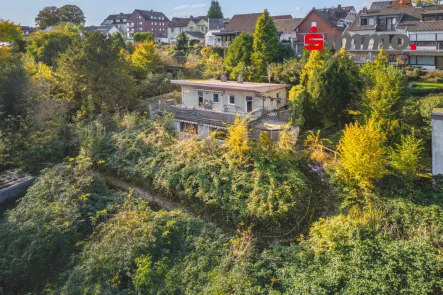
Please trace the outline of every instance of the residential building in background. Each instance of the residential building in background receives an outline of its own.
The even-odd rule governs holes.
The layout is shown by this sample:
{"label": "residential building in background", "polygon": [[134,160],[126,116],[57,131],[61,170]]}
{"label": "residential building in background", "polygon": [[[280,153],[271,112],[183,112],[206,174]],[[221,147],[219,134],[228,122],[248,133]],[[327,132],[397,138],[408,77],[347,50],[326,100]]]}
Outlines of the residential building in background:
{"label": "residential building in background", "polygon": [[219,32],[226,27],[227,23],[229,23],[229,21],[227,22],[223,19],[210,19],[212,18],[208,19],[208,31],[205,36],[205,46],[216,46],[216,36],[213,34]]}
{"label": "residential building in background", "polygon": [[115,33],[118,33],[126,37],[126,34],[121,31],[117,26],[113,25],[103,25],[99,26],[91,26],[85,27],[86,32],[90,32],[97,31],[103,34],[107,35],[111,35]]}
{"label": "residential building in background", "polygon": [[372,10],[375,9],[396,8],[407,7],[412,7],[412,0],[400,0],[396,1],[380,1],[372,2],[370,9]]}
{"label": "residential building in background", "polygon": [[[253,13],[251,14],[244,14],[234,15],[226,27],[218,32],[214,32],[213,35],[217,37],[215,42],[217,46],[227,46],[232,43],[235,38],[243,32],[252,34],[254,32],[258,19],[263,13]],[[278,16],[272,16],[273,20],[288,19],[293,19],[291,15],[282,15]]]}
{"label": "residential building in background", "polygon": [[274,20],[276,28],[278,32],[280,41],[284,42],[286,41],[291,43],[291,44],[293,48],[295,44],[297,39],[297,29],[300,24],[303,20],[303,18],[297,18],[291,19],[293,18],[289,19],[278,19]]}
{"label": "residential building in background", "polygon": [[[430,70],[439,69],[443,69],[443,5],[434,5],[436,6],[418,7],[406,6],[398,8],[369,9],[363,9],[358,15],[354,23],[345,31],[351,35],[358,34],[363,36],[366,34],[379,36],[384,35],[388,35],[390,42],[396,34],[405,34],[409,37],[410,43],[416,45],[416,50],[410,50],[410,46],[405,50],[400,51],[395,49],[391,46],[384,52],[388,53],[390,61],[395,63],[399,61],[408,65]],[[354,56],[357,62],[362,63],[372,59],[379,51],[379,49],[373,50],[374,39],[372,37],[369,41],[369,48],[365,51],[353,42],[349,50]],[[377,40],[381,45],[383,41]]]}
{"label": "residential building in background", "polygon": [[31,33],[35,31],[36,29],[35,27],[25,26],[21,26],[20,28],[23,35],[23,36],[28,37]]}
{"label": "residential building in background", "polygon": [[[195,17],[192,16],[188,18],[172,18],[171,22],[168,28],[168,38],[170,43],[173,44],[180,33],[185,32],[189,40],[197,40],[200,42],[206,41],[206,35],[216,30],[219,30],[225,27],[225,23],[224,19],[210,19],[205,16]],[[211,36],[211,34],[208,35]]]}
{"label": "residential building in background", "polygon": [[114,26],[118,29],[124,34],[126,35],[127,34],[128,22],[129,17],[130,19],[131,14],[119,13],[121,14],[117,14],[109,15],[101,24],[101,26]]}
{"label": "residential building in background", "polygon": [[168,41],[167,32],[168,34],[168,28],[170,21],[162,12],[158,12],[151,10],[140,10],[136,9],[131,15],[128,20],[127,35],[127,39],[132,40],[135,33],[148,32],[155,34],[155,41],[160,42],[167,43]]}
{"label": "residential building in background", "polygon": [[[229,124],[233,124],[236,117],[248,117],[251,137],[257,140],[261,131],[267,131],[273,140],[278,140],[280,131],[283,130],[285,124],[291,117],[287,109],[287,91],[290,85],[278,84],[243,82],[241,80],[235,81],[223,80],[172,80],[171,83],[180,86],[182,90],[181,103],[176,105],[162,104],[158,107],[160,111],[166,111],[174,115],[175,128],[181,133],[191,133],[206,137],[213,131],[226,131]],[[299,129],[293,126],[294,130]]]}
{"label": "residential building in background", "polygon": [[195,40],[204,41],[204,37],[208,29],[208,20],[205,16],[195,17],[192,16],[188,18],[178,18],[176,17],[172,18],[170,23],[168,27],[168,39],[171,44],[175,42],[179,34],[183,32],[187,33],[188,40]]}
{"label": "residential building in background", "polygon": [[337,35],[343,33],[346,27],[346,26],[336,13],[333,11],[318,9],[313,8],[300,23],[297,28],[297,39],[295,47],[295,51],[299,56],[302,52],[304,47],[304,39],[306,34],[312,33],[311,29],[314,25],[317,29],[317,34],[322,34],[325,40],[327,40],[327,36],[331,34]]}
{"label": "residential building in background", "polygon": [[332,14],[333,15],[338,19],[337,24],[339,26],[346,26],[346,27],[353,23],[353,22],[357,15],[357,12],[354,6],[350,6],[342,7],[340,4],[336,7],[332,7],[330,8],[318,9],[328,14]]}

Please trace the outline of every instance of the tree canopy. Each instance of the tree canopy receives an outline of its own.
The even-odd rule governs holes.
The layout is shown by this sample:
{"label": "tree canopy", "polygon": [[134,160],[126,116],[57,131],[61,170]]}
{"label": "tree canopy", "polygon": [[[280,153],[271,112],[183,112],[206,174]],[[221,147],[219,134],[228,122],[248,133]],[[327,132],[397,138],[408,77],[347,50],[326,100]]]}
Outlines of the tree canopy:
{"label": "tree canopy", "polygon": [[60,22],[70,23],[76,25],[84,25],[85,21],[85,17],[83,12],[78,6],[74,5],[65,5],[61,7],[60,7],[57,12]]}
{"label": "tree canopy", "polygon": [[3,42],[14,42],[21,39],[22,38],[22,34],[19,26],[8,20],[4,20],[0,19],[0,41]]}
{"label": "tree canopy", "polygon": [[269,10],[265,10],[262,15],[258,18],[255,30],[253,36],[253,43],[252,64],[254,65],[256,73],[255,75],[257,79],[258,79],[267,73],[268,65],[275,61],[277,57],[279,40],[277,30],[274,22],[268,11]]}
{"label": "tree canopy", "polygon": [[208,11],[207,16],[209,18],[211,18],[220,19],[224,17],[223,14],[221,7],[218,0],[212,0],[211,3],[211,5]]}
{"label": "tree canopy", "polygon": [[50,6],[46,7],[40,11],[35,19],[36,24],[40,29],[44,29],[51,26],[55,25],[60,22],[60,17],[58,13],[58,8],[54,6]]}

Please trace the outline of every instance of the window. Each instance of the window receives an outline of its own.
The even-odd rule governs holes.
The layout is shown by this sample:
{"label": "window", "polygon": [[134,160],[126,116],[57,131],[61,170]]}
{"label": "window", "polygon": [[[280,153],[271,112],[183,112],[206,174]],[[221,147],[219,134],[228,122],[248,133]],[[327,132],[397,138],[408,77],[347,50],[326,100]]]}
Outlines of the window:
{"label": "window", "polygon": [[143,23],[144,22],[139,22],[139,25],[142,25]]}
{"label": "window", "polygon": [[219,101],[219,94],[213,94],[213,103],[218,103]]}
{"label": "window", "polygon": [[203,92],[200,92],[199,90],[198,95],[199,105],[203,105],[204,100],[203,96]]}
{"label": "window", "polygon": [[431,66],[435,65],[435,61],[433,56],[411,56],[410,59],[410,64],[413,65],[431,65]]}
{"label": "window", "polygon": [[311,27],[316,27],[317,25],[317,23],[315,22],[311,22]]}
{"label": "window", "polygon": [[386,19],[379,19],[378,21],[378,25],[379,24],[383,25],[386,24]]}
{"label": "window", "polygon": [[438,15],[436,16],[437,20],[443,20],[443,15]]}
{"label": "window", "polygon": [[235,105],[235,96],[233,95],[229,95],[229,97],[228,104],[233,105]]}
{"label": "window", "polygon": [[423,16],[423,20],[426,21],[431,21],[435,20],[435,15],[431,15],[429,16]]}
{"label": "window", "polygon": [[175,28],[171,28],[171,32],[174,32]]}
{"label": "window", "polygon": [[136,18],[140,19],[143,17],[139,16]]}
{"label": "window", "polygon": [[281,96],[280,92],[279,91],[276,95],[277,98],[280,98]]}
{"label": "window", "polygon": [[368,25],[368,19],[366,18],[361,18],[361,25]]}

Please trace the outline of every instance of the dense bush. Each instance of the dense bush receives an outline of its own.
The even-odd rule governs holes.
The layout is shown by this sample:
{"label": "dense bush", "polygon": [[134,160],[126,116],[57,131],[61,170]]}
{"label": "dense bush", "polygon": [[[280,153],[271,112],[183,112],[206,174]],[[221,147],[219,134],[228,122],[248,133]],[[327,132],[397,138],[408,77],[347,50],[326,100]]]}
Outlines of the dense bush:
{"label": "dense bush", "polygon": [[89,164],[88,160],[80,157],[69,165],[61,164],[43,172],[42,176],[29,190],[26,196],[22,198],[18,206],[1,217],[0,225],[0,247],[2,254],[0,261],[0,284],[5,292],[13,294],[30,292],[44,287],[46,283],[55,282],[59,277],[60,273],[68,268],[72,254],[81,251],[81,243],[92,231],[92,220],[98,212],[119,201],[120,195],[108,190],[101,179],[97,178],[88,172]]}
{"label": "dense bush", "polygon": [[147,124],[121,130],[113,135],[112,151],[105,165],[122,176],[140,184],[152,183],[154,188],[192,205],[199,212],[209,212],[235,224],[248,220],[264,224],[286,220],[301,210],[306,210],[305,205],[308,189],[304,176],[298,169],[298,163],[294,156],[284,157],[285,152],[266,139],[255,144],[247,141],[244,124],[230,130],[225,144],[221,144],[212,138],[201,140],[197,138],[178,139],[173,136],[159,123],[147,122]]}

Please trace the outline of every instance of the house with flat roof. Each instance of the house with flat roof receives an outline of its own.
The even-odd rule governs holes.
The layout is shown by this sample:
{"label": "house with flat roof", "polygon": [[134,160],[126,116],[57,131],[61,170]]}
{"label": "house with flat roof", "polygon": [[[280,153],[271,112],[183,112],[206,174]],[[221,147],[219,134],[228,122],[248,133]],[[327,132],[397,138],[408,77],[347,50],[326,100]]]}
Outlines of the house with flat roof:
{"label": "house with flat roof", "polygon": [[[406,6],[398,8],[368,9],[361,10],[351,26],[347,28],[346,33],[353,35],[357,34],[366,38],[365,35],[368,35],[368,48],[364,48],[353,40],[351,45],[348,51],[352,54],[357,62],[362,63],[372,59],[379,52],[379,48],[374,48],[374,42],[379,42],[379,45],[385,45],[384,52],[388,53],[391,63],[400,60],[408,65],[430,70],[439,69],[443,69],[443,5],[430,6],[420,7]],[[400,34],[409,36],[410,45],[414,44],[417,48],[413,51],[409,45],[403,50],[399,50],[392,47],[392,43],[394,36]],[[402,40],[397,40],[397,45],[401,45]],[[384,39],[389,42],[386,44]],[[378,37],[376,41],[374,37]]]}
{"label": "house with flat roof", "polygon": [[258,138],[260,131],[268,131],[274,140],[278,140],[279,132],[283,129],[283,125],[291,118],[287,106],[287,91],[290,85],[280,84],[257,83],[237,81],[229,81],[223,80],[172,80],[171,84],[181,86],[181,102],[175,105],[160,104],[158,109],[174,114],[175,129],[181,133],[191,132],[205,137],[209,135],[211,131],[222,130],[227,130],[227,125],[232,124],[237,116],[248,118],[250,127],[254,130],[250,133],[253,138]]}

